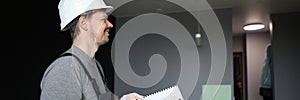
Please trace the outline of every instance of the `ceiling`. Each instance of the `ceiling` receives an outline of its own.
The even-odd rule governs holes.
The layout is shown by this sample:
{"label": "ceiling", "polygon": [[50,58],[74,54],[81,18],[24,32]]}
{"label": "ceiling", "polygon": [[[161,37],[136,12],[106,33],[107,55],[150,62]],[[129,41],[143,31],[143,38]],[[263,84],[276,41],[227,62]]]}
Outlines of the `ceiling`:
{"label": "ceiling", "polygon": [[[300,8],[299,3],[300,5],[300,0],[235,0],[235,2],[233,4],[232,9],[233,13],[232,13],[233,35],[239,35],[252,32],[265,32],[269,31],[269,25],[271,21],[270,19],[270,15],[273,14],[281,13],[296,12],[300,12]],[[262,23],[266,25],[266,27],[264,29],[255,31],[247,31],[247,32],[242,29],[243,25],[249,24],[252,23]]]}
{"label": "ceiling", "polygon": [[[295,12],[300,12],[300,0],[207,0],[207,1],[213,9],[232,8],[232,27],[233,35],[238,35],[246,33],[242,28],[244,24],[255,23],[260,22],[265,24],[266,28],[256,31],[250,31],[253,32],[265,32],[269,30],[270,14],[280,13]],[[116,8],[123,6],[121,10],[115,10],[113,13],[114,16],[130,16],[139,14],[147,12],[148,13],[153,13],[158,12],[162,13],[181,12],[182,10],[177,6],[171,3],[167,2],[168,1],[174,1],[172,0],[135,0],[134,2],[128,3],[127,2],[131,0],[106,0],[106,3],[115,7]],[[195,4],[192,4],[197,2],[197,0],[181,0],[186,2],[191,1],[190,6],[194,5]],[[124,4],[127,3],[124,8]]]}

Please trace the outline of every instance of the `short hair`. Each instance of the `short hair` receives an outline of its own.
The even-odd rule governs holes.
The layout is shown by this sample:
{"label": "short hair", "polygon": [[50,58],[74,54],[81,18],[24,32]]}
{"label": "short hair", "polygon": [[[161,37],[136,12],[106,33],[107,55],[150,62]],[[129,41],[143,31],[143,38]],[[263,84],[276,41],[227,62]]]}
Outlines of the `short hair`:
{"label": "short hair", "polygon": [[66,29],[69,29],[70,31],[71,36],[73,40],[77,37],[79,33],[79,29],[77,23],[79,19],[80,16],[84,16],[88,18],[93,14],[94,14],[94,11],[92,10],[88,10],[90,11],[87,11],[81,14],[71,21],[66,27]]}

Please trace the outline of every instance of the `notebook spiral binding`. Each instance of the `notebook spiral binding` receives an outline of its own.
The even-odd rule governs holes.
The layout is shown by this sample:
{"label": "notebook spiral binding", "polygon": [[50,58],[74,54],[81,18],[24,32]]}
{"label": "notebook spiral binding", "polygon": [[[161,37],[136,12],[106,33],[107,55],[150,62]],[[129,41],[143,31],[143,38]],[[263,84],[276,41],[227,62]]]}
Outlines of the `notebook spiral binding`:
{"label": "notebook spiral binding", "polygon": [[171,86],[161,90],[155,92],[151,94],[149,94],[143,97],[148,97],[156,94],[160,92],[168,90],[175,87],[176,85],[172,86]]}

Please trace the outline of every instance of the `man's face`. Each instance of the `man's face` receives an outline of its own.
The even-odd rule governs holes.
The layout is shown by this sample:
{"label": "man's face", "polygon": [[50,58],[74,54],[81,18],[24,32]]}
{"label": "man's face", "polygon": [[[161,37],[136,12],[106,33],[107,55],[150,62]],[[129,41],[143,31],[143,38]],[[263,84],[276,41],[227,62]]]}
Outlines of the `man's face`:
{"label": "man's face", "polygon": [[105,11],[106,10],[96,10],[96,11],[91,17],[89,21],[90,21],[89,27],[91,28],[92,38],[95,39],[96,43],[96,45],[98,45],[99,46],[104,44],[108,42],[109,40],[109,36],[108,38],[110,29],[111,28],[114,26],[107,20],[108,17]]}

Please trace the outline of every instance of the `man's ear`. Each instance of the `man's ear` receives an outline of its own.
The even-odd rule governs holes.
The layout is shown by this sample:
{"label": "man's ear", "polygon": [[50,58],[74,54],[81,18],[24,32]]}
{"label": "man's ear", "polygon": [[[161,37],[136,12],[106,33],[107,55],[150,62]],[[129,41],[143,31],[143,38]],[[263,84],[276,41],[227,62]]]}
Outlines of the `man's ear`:
{"label": "man's ear", "polygon": [[87,31],[87,18],[84,16],[80,16],[78,22],[79,28],[84,30]]}

